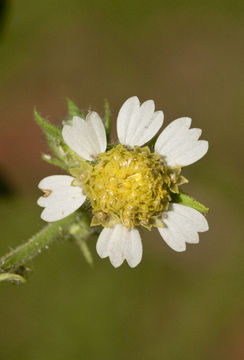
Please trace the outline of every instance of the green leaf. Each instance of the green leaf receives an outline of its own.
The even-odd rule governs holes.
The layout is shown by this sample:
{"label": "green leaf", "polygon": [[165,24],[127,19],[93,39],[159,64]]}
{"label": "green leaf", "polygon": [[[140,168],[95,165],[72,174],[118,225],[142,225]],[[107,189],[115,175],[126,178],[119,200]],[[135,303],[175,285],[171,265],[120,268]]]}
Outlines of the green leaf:
{"label": "green leaf", "polygon": [[50,164],[58,167],[66,171],[70,170],[69,169],[69,167],[62,161],[58,159],[54,158],[47,154],[41,154],[41,158],[45,161]]}
{"label": "green leaf", "polygon": [[3,273],[1,274],[0,275],[0,282],[2,282],[7,281],[16,283],[21,284],[25,283],[26,281],[27,280],[23,277],[17,274],[11,273]]}
{"label": "green leaf", "polygon": [[55,156],[61,161],[65,163],[65,154],[63,149],[64,145],[64,143],[61,139],[53,137],[48,134],[46,134],[46,138],[49,146]]}
{"label": "green leaf", "polygon": [[188,195],[182,192],[178,194],[171,194],[172,200],[172,202],[178,203],[193,208],[202,213],[208,213],[209,209],[204,205],[194,199]]}
{"label": "green leaf", "polygon": [[53,125],[43,118],[41,116],[37,111],[35,107],[34,109],[34,114],[37,124],[42,128],[46,135],[46,136],[50,136],[50,137],[62,140],[62,134],[61,129]]}
{"label": "green leaf", "polygon": [[105,127],[108,143],[110,139],[111,118],[111,112],[109,103],[107,99],[104,100],[105,116]]}
{"label": "green leaf", "polygon": [[93,258],[87,243],[87,241],[81,238],[75,237],[76,242],[85,259],[90,266],[93,267]]}
{"label": "green leaf", "polygon": [[93,258],[87,243],[87,239],[91,236],[90,227],[84,227],[84,225],[80,223],[75,223],[77,224],[73,224],[70,229],[70,234],[72,235],[76,242],[85,259],[92,268],[93,266]]}
{"label": "green leaf", "polygon": [[71,119],[75,116],[80,116],[78,117],[84,118],[84,114],[82,112],[79,108],[71,99],[67,98],[66,101],[67,101],[69,117]]}
{"label": "green leaf", "polygon": [[35,118],[38,124],[42,129],[46,135],[46,139],[51,150],[57,159],[51,157],[51,158],[44,156],[43,159],[51,164],[58,166],[63,169],[67,171],[71,167],[77,166],[77,162],[81,158],[69,148],[64,142],[62,136],[62,130],[57,127],[53,125],[41,117],[35,108],[34,110]]}
{"label": "green leaf", "polygon": [[148,143],[145,144],[150,148],[151,152],[154,152],[156,142],[158,138],[158,137],[157,133]]}

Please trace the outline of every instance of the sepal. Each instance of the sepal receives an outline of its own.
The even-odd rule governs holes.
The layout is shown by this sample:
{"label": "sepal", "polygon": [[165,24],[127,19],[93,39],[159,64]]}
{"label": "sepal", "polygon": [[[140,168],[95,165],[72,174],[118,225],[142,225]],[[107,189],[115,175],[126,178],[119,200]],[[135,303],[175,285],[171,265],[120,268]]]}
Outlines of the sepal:
{"label": "sepal", "polygon": [[66,100],[67,102],[69,118],[71,119],[75,116],[78,116],[84,119],[85,117],[83,113],[80,109],[71,99],[67,98]]}
{"label": "sepal", "polygon": [[204,205],[199,202],[188,195],[182,192],[178,193],[180,194],[171,194],[172,202],[174,203],[178,203],[192,208],[204,214],[208,213],[209,209]]}
{"label": "sepal", "polygon": [[47,161],[49,163],[57,166],[67,171],[70,167],[76,167],[79,163],[80,159],[78,155],[73,152],[64,142],[62,135],[61,129],[53,125],[46,120],[38,113],[36,109],[34,109],[34,114],[37,124],[41,127],[44,132],[46,139],[51,150],[54,156],[54,157],[47,154],[42,155],[43,160]]}
{"label": "sepal", "polygon": [[107,138],[107,142],[108,144],[110,140],[110,136],[111,120],[111,112],[109,103],[107,99],[104,100],[105,116],[105,129]]}

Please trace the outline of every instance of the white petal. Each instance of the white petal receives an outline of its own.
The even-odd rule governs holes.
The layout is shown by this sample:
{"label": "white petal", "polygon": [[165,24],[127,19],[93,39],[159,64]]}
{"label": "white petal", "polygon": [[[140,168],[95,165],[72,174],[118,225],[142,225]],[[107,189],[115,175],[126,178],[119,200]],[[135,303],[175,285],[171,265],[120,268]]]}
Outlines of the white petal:
{"label": "white petal", "polygon": [[105,129],[102,121],[99,115],[95,112],[89,112],[85,120],[77,116],[73,117],[72,125],[64,125],[62,132],[63,137],[66,144],[81,157],[87,160],[91,161],[100,153],[105,151],[107,146],[106,135]]}
{"label": "white petal", "polygon": [[96,249],[98,254],[101,258],[105,258],[109,256],[110,256],[110,250],[113,245],[112,243],[119,239],[120,239],[122,229],[120,224],[111,228],[104,228],[101,232],[98,239],[96,246]]}
{"label": "white petal", "polygon": [[190,129],[188,133],[192,140],[198,140],[202,133],[202,130],[198,128],[194,128]]}
{"label": "white petal", "polygon": [[127,130],[130,122],[133,122],[137,120],[139,114],[140,104],[139,99],[135,96],[126,100],[122,106],[119,112],[117,120],[117,132],[119,140],[121,144],[126,144]]}
{"label": "white petal", "polygon": [[201,134],[201,129],[189,129],[191,122],[190,118],[185,117],[177,119],[170,123],[162,132],[158,138],[155,145],[155,151],[164,157],[166,161],[169,166],[177,166],[175,165],[185,166],[189,165],[195,162],[204,156],[208,150],[208,142],[204,140],[198,140]]}
{"label": "white petal", "polygon": [[142,256],[142,245],[140,236],[138,230],[134,229],[130,230],[125,227],[121,224],[118,224],[111,228],[104,228],[99,236],[97,243],[96,248],[98,255],[102,258],[109,257],[111,262],[114,267],[119,267],[123,262],[126,259],[130,267],[134,267],[138,265],[141,260]]}
{"label": "white petal", "polygon": [[143,253],[141,238],[138,230],[136,229],[131,229],[133,230],[128,230],[128,236],[126,245],[125,250],[125,257],[130,267],[134,268],[135,267],[139,264],[142,258],[142,251]]}
{"label": "white petal", "polygon": [[172,160],[169,164],[170,166],[174,166],[171,164],[176,164],[176,163],[182,166],[187,166],[191,164],[192,164],[200,159],[207,153],[208,149],[208,141],[202,140],[195,142],[191,142],[185,150],[182,149],[181,154],[178,154],[177,157],[175,155],[173,161]]}
{"label": "white petal", "polygon": [[163,123],[163,112],[161,111],[154,112],[155,108],[154,100],[146,100],[140,107],[139,99],[136,97],[131,97],[125,101],[120,110],[118,115],[117,124],[117,130],[118,136],[120,143],[133,147],[134,145],[140,146],[144,144],[150,140],[159,130]]}
{"label": "white petal", "polygon": [[198,232],[203,232],[208,230],[208,224],[206,218],[201,213],[194,209],[180,204],[172,203],[169,210],[163,214],[166,216],[163,220],[165,227],[163,228],[158,228],[161,235],[165,241],[173,250],[178,251],[184,251],[186,248],[186,243],[199,243],[199,237]]}
{"label": "white petal", "polygon": [[71,184],[74,179],[73,177],[66,175],[55,175],[47,177],[40,181],[38,187],[42,190],[47,192],[47,196],[41,196],[37,202],[39,206],[45,207],[41,215],[42,219],[48,222],[51,222],[59,220],[69,215],[79,208],[84,202],[87,196],[83,195],[81,187],[73,186]]}

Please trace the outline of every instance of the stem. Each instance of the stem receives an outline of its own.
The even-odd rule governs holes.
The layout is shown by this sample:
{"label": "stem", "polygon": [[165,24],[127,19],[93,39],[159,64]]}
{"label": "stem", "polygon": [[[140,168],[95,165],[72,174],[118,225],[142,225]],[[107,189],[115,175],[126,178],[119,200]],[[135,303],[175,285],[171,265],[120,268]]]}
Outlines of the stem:
{"label": "stem", "polygon": [[75,223],[79,223],[80,228],[84,230],[87,237],[87,233],[89,226],[89,219],[87,214],[79,212],[80,213],[76,212],[65,218],[56,222],[49,224],[43,228],[40,232],[33,236],[30,240],[23,244],[19,246],[6,255],[0,258],[0,273],[9,272],[18,272],[24,265],[50,246],[54,241],[60,238],[70,237],[70,230],[71,226]]}
{"label": "stem", "polygon": [[84,257],[90,266],[93,266],[93,260],[92,255],[87,244],[87,240],[91,237],[91,232],[87,229],[81,228],[80,224],[73,224],[70,229],[70,232],[74,238],[80,250],[83,254]]}

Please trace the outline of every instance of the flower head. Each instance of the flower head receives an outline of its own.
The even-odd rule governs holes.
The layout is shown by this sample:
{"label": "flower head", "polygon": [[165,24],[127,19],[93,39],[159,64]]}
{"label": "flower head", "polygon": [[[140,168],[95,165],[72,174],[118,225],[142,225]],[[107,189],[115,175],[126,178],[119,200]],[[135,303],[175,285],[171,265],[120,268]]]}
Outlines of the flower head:
{"label": "flower head", "polygon": [[112,264],[116,267],[120,266],[125,259],[131,267],[135,267],[141,261],[142,253],[142,245],[138,227],[142,226],[150,230],[154,227],[158,228],[160,234],[168,245],[176,251],[184,251],[187,243],[197,243],[199,239],[198,232],[208,231],[208,225],[204,216],[195,209],[178,203],[174,203],[174,195],[179,193],[179,186],[188,181],[181,174],[181,168],[195,162],[205,155],[208,149],[208,141],[198,140],[201,134],[201,129],[190,129],[191,119],[186,117],[175,120],[164,129],[156,141],[153,153],[146,144],[151,140],[163,124],[163,111],[155,111],[155,106],[152,100],[145,101],[141,106],[137,97],[130,97],[122,106],[119,112],[117,122],[118,145],[107,147],[106,133],[102,120],[96,112],[89,112],[85,120],[80,117],[74,116],[71,124],[65,124],[62,131],[64,141],[80,158],[78,166],[72,167],[69,173],[73,176],[62,175],[48,176],[39,183],[39,188],[44,191],[44,195],[38,199],[38,204],[45,208],[41,215],[43,220],[50,222],[62,219],[79,208],[87,199],[91,205],[93,214],[91,226],[101,225],[104,227],[97,241],[97,252],[102,258],[109,257]]}

